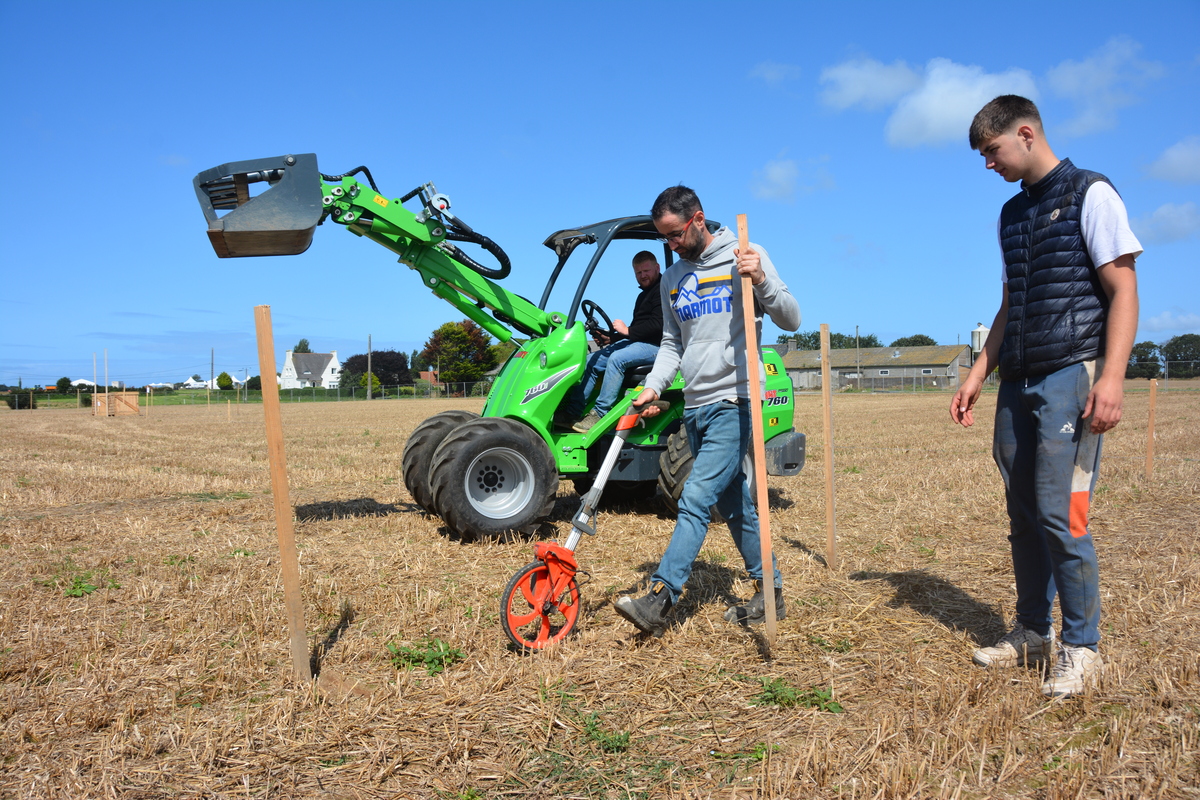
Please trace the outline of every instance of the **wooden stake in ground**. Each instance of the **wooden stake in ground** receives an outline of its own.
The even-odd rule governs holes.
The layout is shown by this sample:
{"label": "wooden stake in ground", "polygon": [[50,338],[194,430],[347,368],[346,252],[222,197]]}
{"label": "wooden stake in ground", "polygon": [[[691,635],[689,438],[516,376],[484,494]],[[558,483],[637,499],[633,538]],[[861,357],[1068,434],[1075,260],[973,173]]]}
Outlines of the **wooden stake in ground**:
{"label": "wooden stake in ground", "polygon": [[260,372],[263,377],[262,393],[275,517],[279,544],[294,675],[311,682],[312,674],[308,651],[299,576],[298,555],[296,548],[282,431],[278,386],[276,376],[270,305],[255,306],[255,314]]}
{"label": "wooden stake in ground", "polygon": [[1151,379],[1150,384],[1149,407],[1149,413],[1147,435],[1147,451],[1145,467],[1145,477],[1148,479],[1152,477],[1154,452],[1155,424],[1155,413],[1157,382],[1157,379]]}
{"label": "wooden stake in ground", "polygon": [[830,336],[828,324],[821,324],[820,329],[821,363],[823,410],[824,454],[826,494],[827,546],[826,559],[828,569],[835,569],[837,564],[834,478],[833,455],[832,392],[832,383],[830,363]]}
{"label": "wooden stake in ground", "polygon": [[[758,368],[759,356],[753,289],[750,277],[743,275],[741,281],[743,315],[744,321],[747,371],[749,380],[750,410],[752,425],[752,442],[755,473],[756,501],[758,511],[763,578],[762,583],[768,644],[773,647],[776,639],[776,613],[774,583],[774,565],[770,527],[770,512],[765,460],[765,449],[762,410],[761,380]],[[737,221],[739,244],[739,252],[744,253],[749,250],[748,230],[746,214],[738,214]]]}

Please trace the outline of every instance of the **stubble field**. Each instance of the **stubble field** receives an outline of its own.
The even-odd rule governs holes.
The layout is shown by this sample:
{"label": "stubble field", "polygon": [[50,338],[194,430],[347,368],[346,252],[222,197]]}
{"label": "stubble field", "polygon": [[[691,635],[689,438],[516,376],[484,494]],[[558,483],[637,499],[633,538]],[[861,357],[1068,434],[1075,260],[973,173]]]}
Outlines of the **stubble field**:
{"label": "stubble field", "polygon": [[[261,406],[155,408],[150,417],[97,419],[77,410],[0,411],[0,797],[507,798],[768,798],[1200,797],[1200,391],[1158,393],[1154,476],[1144,476],[1149,400],[1144,381],[1126,395],[1126,420],[1108,437],[1091,520],[1101,559],[1105,676],[1099,689],[1075,700],[1046,702],[1037,671],[988,672],[970,665],[971,649],[1000,635],[1012,613],[1013,595],[1002,488],[990,454],[992,394],[983,398],[973,430],[950,425],[947,395],[839,395],[834,408],[839,565],[827,569],[820,397],[798,397],[797,427],[809,434],[809,464],[798,477],[770,479],[773,533],[789,612],[769,650],[762,635],[722,621],[726,605],[751,592],[725,528],[715,523],[671,628],[662,638],[643,638],[613,613],[612,600],[648,578],[669,538],[673,521],[657,504],[612,502],[578,552],[585,575],[578,632],[553,650],[526,657],[510,649],[499,625],[498,597],[509,577],[531,559],[534,539],[464,543],[414,506],[399,477],[407,435],[424,417],[453,406],[479,410],[480,402],[431,400],[283,406],[283,416],[309,642],[320,669],[360,684],[357,692],[331,694],[292,681]],[[545,536],[564,537],[579,499],[565,481]]]}

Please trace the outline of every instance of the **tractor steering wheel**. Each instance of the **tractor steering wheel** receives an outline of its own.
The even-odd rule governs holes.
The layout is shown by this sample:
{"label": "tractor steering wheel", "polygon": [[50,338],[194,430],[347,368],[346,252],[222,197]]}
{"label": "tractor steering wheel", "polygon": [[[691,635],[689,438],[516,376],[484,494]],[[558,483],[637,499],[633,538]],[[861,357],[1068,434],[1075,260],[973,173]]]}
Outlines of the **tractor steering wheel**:
{"label": "tractor steering wheel", "polygon": [[[615,329],[610,318],[601,307],[592,301],[585,299],[580,306],[585,318],[584,325],[586,331],[594,336],[599,333],[606,336],[611,340],[621,335]],[[597,319],[598,315],[606,324],[602,327]]]}

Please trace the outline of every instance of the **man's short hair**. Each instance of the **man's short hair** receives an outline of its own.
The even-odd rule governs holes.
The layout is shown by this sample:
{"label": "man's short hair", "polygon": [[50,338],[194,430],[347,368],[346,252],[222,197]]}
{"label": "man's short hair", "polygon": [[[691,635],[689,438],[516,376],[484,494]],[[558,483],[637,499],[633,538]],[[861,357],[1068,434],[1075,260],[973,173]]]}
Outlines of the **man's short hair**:
{"label": "man's short hair", "polygon": [[633,267],[648,261],[653,261],[657,264],[657,257],[652,251],[644,250],[639,252],[633,257],[632,261]]}
{"label": "man's short hair", "polygon": [[995,98],[984,106],[975,116],[970,127],[969,140],[971,149],[975,150],[991,139],[1008,131],[1020,121],[1029,121],[1035,124],[1038,130],[1042,131],[1042,123],[1039,111],[1032,101],[1024,97],[1016,95],[1003,95]]}
{"label": "man's short hair", "polygon": [[681,219],[687,219],[698,211],[704,210],[695,192],[691,189],[681,184],[669,188],[660,193],[652,206],[651,215],[655,221],[669,213]]}

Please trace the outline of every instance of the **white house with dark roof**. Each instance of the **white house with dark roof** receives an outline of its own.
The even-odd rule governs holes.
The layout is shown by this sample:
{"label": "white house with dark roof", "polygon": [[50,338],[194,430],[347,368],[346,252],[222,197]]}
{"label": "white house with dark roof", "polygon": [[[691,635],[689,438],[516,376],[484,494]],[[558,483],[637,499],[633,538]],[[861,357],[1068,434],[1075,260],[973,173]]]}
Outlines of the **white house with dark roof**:
{"label": "white house with dark roof", "polygon": [[292,389],[316,387],[330,389],[338,388],[341,369],[336,350],[329,353],[295,353],[289,350],[285,355],[285,359],[280,379],[280,389]]}

